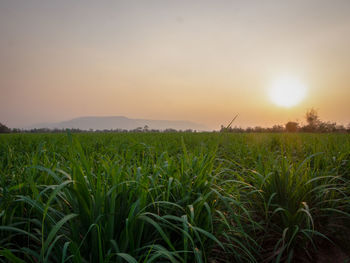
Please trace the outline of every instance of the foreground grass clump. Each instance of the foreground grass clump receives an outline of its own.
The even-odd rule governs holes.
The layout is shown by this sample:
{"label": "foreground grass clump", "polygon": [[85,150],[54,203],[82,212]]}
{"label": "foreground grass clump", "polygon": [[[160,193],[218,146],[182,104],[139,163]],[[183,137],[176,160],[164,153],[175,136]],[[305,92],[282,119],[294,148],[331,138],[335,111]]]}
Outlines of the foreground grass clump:
{"label": "foreground grass clump", "polygon": [[176,134],[81,134],[5,135],[0,137],[0,262],[168,262],[313,262],[325,244],[334,245],[345,251],[349,249],[350,201],[350,135],[273,134]]}

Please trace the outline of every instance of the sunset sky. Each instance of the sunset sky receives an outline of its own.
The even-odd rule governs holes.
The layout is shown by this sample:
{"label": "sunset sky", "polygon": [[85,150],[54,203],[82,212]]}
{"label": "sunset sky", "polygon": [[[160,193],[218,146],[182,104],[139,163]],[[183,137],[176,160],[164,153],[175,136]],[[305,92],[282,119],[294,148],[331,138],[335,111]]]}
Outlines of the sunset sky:
{"label": "sunset sky", "polygon": [[[336,121],[345,125],[350,124],[350,1],[311,0],[275,1],[166,1],[61,1],[1,0],[0,5],[0,122],[10,127],[25,127],[36,123],[62,121],[81,116],[126,116],[132,118],[179,120],[188,120],[206,125],[212,129],[218,129],[221,124],[226,124],[237,114],[236,126],[269,126],[297,120],[304,121],[304,112],[312,107],[317,109],[323,121]],[[272,102],[269,94],[274,82],[285,75],[304,86],[305,98],[295,106],[283,107]]]}

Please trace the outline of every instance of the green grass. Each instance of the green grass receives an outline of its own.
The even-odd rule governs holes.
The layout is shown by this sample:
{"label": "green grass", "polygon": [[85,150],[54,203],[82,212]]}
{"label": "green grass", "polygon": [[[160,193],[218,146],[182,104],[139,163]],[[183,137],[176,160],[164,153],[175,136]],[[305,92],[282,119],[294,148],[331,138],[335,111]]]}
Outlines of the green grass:
{"label": "green grass", "polygon": [[264,134],[170,133],[158,134],[144,133],[130,134],[10,134],[0,136],[0,262],[220,262],[311,262],[325,244],[334,244],[345,251],[349,249],[350,223],[350,136],[345,134]]}

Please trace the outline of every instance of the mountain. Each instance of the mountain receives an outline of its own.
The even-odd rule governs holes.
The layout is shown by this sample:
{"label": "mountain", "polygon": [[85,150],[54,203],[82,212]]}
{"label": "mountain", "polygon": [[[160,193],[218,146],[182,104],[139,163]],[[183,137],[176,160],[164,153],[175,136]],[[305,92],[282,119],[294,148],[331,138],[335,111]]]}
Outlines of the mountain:
{"label": "mountain", "polygon": [[74,128],[83,130],[87,130],[91,129],[95,130],[114,129],[123,129],[130,130],[147,125],[151,129],[166,130],[164,129],[170,128],[178,130],[182,130],[191,129],[199,131],[206,131],[210,129],[203,125],[188,121],[155,120],[139,119],[133,119],[122,116],[118,116],[98,117],[89,116],[87,117],[81,117],[72,119],[67,121],[52,123],[43,123],[35,125],[28,127],[29,129],[38,128],[63,129],[70,128]]}

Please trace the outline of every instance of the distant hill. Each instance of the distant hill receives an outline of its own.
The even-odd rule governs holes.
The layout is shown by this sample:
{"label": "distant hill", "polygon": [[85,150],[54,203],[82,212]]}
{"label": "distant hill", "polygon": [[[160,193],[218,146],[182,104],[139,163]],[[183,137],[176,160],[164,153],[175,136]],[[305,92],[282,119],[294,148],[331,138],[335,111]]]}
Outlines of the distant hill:
{"label": "distant hill", "polygon": [[135,119],[128,118],[123,116],[119,116],[97,117],[87,116],[89,117],[81,117],[72,119],[67,121],[52,123],[43,123],[35,125],[28,127],[29,129],[38,128],[60,129],[73,128],[84,130],[88,130],[91,129],[95,130],[114,129],[123,129],[130,130],[147,125],[151,129],[166,130],[164,129],[170,128],[178,130],[182,130],[191,129],[199,131],[203,131],[210,130],[209,128],[203,125],[188,121],[181,121],[159,120]]}

